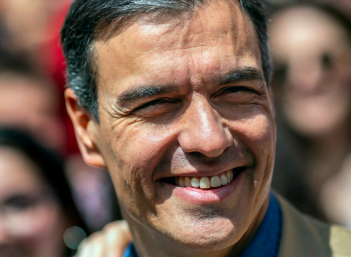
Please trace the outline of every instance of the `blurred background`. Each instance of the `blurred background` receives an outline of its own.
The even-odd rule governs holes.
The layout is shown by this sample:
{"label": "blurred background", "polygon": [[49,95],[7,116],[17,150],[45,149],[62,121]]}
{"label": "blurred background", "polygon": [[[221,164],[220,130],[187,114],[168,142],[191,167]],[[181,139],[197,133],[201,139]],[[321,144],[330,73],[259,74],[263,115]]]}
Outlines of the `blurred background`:
{"label": "blurred background", "polygon": [[347,0],[329,1],[272,1],[269,6],[269,31],[271,52],[275,68],[271,86],[274,93],[276,116],[278,131],[276,160],[273,181],[273,188],[284,196],[298,208],[304,212],[325,221],[336,223],[344,226],[351,227],[351,51],[351,1]]}
{"label": "blurred background", "polygon": [[[0,256],[52,256],[43,252],[42,228],[51,223],[49,234],[56,230],[56,237],[47,236],[47,253],[57,252],[59,257],[72,255],[80,239],[101,228],[108,222],[121,218],[110,177],[106,171],[87,166],[82,160],[76,143],[73,129],[64,107],[63,94],[65,86],[65,64],[59,41],[59,31],[72,0],[0,0]],[[316,0],[312,1],[282,0],[267,0],[270,43],[275,70],[271,85],[274,95],[278,128],[277,153],[272,187],[304,212],[323,220],[351,227],[351,4],[351,0]],[[64,193],[62,189],[67,189],[70,193]],[[22,227],[17,224],[28,224]],[[33,156],[34,151],[39,153]]]}
{"label": "blurred background", "polygon": [[65,64],[60,47],[59,36],[60,29],[72,0],[0,0],[0,257],[21,257],[27,256],[40,257],[47,256],[54,257],[73,256],[79,242],[92,232],[99,230],[108,222],[121,218],[110,177],[106,171],[87,166],[82,159],[77,146],[73,129],[65,109],[63,94],[65,86]]}

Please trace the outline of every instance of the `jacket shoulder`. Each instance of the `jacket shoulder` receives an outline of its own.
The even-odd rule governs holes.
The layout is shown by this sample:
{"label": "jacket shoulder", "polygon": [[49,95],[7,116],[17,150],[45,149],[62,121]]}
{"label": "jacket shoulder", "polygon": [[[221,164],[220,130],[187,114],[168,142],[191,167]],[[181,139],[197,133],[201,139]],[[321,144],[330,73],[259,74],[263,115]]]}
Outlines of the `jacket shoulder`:
{"label": "jacket shoulder", "polygon": [[337,226],[332,226],[330,230],[330,246],[332,250],[333,254],[333,257],[351,257],[351,231],[341,227]]}
{"label": "jacket shoulder", "polygon": [[281,207],[283,223],[282,226],[282,233],[278,257],[333,257],[332,249],[329,244],[330,236],[330,230],[331,226],[304,215],[297,210],[287,202],[279,195],[275,194]]}

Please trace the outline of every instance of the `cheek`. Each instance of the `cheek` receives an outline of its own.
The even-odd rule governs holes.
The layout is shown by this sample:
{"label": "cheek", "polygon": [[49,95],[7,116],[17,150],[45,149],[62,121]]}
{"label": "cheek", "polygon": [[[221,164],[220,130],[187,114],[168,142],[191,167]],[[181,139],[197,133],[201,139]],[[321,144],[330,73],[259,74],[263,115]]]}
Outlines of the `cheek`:
{"label": "cheek", "polygon": [[169,145],[170,140],[172,140],[171,132],[165,127],[160,128],[149,124],[145,124],[141,123],[130,124],[127,128],[125,127],[114,131],[114,136],[110,142],[113,142],[110,147],[110,153],[107,161],[107,165],[114,183],[117,194],[119,198],[129,209],[135,207],[136,213],[140,209],[140,205],[150,204],[150,206],[144,208],[144,210],[150,209],[155,201],[155,190],[154,183],[152,179],[154,169],[162,155]]}
{"label": "cheek", "polygon": [[260,180],[270,178],[272,172],[274,161],[275,152],[276,130],[275,120],[274,122],[273,116],[269,110],[262,107],[258,106],[253,112],[250,118],[244,119],[239,122],[236,122],[235,127],[236,133],[240,141],[244,144],[248,151],[252,153],[255,159],[255,170],[258,170],[254,174],[255,178]]}
{"label": "cheek", "polygon": [[12,227],[13,232],[13,237],[21,244],[23,249],[28,249],[28,252],[34,253],[34,256],[60,256],[64,249],[63,236],[65,228],[65,222],[62,214],[58,206],[43,206],[41,209],[36,211],[35,215],[27,215],[27,218],[23,218],[23,222],[21,226],[18,222],[16,227]]}
{"label": "cheek", "polygon": [[50,207],[42,206],[37,209],[25,212],[21,214],[14,214],[17,215],[21,215],[20,222],[17,222],[11,225],[11,227],[16,233],[18,237],[29,238],[34,237],[38,235],[45,234],[52,225],[56,223],[57,218],[56,207],[55,210]]}
{"label": "cheek", "polygon": [[241,119],[234,124],[236,132],[242,139],[244,142],[256,156],[260,152],[266,154],[270,153],[275,145],[276,129],[275,122],[271,110],[262,106],[256,106],[250,110],[250,115],[246,115],[246,117]]}
{"label": "cheek", "polygon": [[252,200],[251,205],[254,210],[250,213],[257,213],[265,200],[269,193],[274,164],[275,152],[276,130],[275,122],[270,111],[267,111],[263,108],[259,107],[256,111],[255,115],[252,115],[250,119],[243,120],[238,124],[236,124],[236,132],[239,139],[245,146],[250,153],[254,156],[254,163],[252,171],[248,173],[246,182],[248,190],[249,198]]}

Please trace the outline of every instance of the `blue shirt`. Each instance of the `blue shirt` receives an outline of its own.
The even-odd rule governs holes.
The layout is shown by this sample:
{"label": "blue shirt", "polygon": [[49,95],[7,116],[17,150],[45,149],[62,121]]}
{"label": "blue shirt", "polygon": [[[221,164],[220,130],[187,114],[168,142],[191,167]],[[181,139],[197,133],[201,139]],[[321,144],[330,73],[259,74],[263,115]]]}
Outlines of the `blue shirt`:
{"label": "blue shirt", "polygon": [[[243,252],[240,257],[277,257],[279,249],[281,235],[282,225],[282,216],[280,208],[278,203],[275,197],[270,193],[270,201],[268,209],[266,214],[258,229],[248,245]],[[133,242],[132,244],[131,242],[125,250],[123,257],[137,257],[137,256]]]}

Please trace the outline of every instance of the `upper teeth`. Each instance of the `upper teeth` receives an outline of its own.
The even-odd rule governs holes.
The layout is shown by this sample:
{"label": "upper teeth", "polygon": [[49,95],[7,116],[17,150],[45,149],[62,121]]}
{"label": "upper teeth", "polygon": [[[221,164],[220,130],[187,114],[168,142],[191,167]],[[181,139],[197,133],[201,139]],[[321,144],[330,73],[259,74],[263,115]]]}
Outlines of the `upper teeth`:
{"label": "upper teeth", "polygon": [[233,181],[233,171],[229,170],[217,176],[207,177],[177,177],[176,180],[176,185],[180,187],[191,187],[205,189],[213,188],[222,186],[227,184]]}

